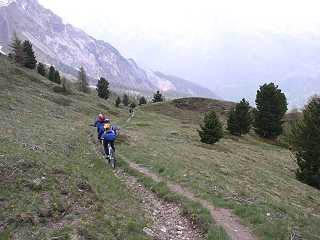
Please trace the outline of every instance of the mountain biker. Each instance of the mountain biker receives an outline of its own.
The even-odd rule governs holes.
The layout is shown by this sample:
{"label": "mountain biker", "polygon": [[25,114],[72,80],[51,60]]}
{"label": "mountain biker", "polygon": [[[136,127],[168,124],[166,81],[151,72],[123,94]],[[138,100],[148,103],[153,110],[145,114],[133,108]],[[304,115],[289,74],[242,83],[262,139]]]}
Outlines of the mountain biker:
{"label": "mountain biker", "polygon": [[101,137],[104,132],[104,126],[106,123],[110,123],[110,120],[107,118],[101,113],[97,116],[97,117],[94,124],[94,127],[97,127],[98,139],[100,141],[101,141]]}
{"label": "mountain biker", "polygon": [[112,124],[108,123],[104,125],[104,132],[101,137],[101,139],[103,142],[104,149],[106,156],[106,157],[109,161],[109,154],[108,143],[109,143],[115,153],[115,149],[114,142],[115,141],[117,136],[116,131],[111,125]]}

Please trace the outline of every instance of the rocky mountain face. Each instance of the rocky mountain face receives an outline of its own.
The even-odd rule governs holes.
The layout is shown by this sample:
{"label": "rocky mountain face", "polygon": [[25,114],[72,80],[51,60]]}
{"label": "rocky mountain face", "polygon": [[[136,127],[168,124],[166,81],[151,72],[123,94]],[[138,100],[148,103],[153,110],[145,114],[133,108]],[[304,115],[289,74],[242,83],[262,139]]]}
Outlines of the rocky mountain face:
{"label": "rocky mountain face", "polygon": [[69,24],[65,24],[62,19],[51,11],[41,6],[37,0],[0,0],[0,46],[0,50],[7,52],[13,33],[16,33],[20,38],[30,40],[33,44],[38,60],[45,63],[53,64],[60,70],[68,74],[77,75],[77,69],[82,65],[86,70],[92,84],[95,84],[98,78],[102,76],[109,80],[112,87],[124,90],[131,90],[140,93],[150,93],[158,89],[173,96],[199,96],[216,98],[215,94],[209,90],[182,79],[151,71],[147,71],[139,67],[133,59],[126,59],[111,45],[103,41],[97,40],[87,34],[83,31]]}

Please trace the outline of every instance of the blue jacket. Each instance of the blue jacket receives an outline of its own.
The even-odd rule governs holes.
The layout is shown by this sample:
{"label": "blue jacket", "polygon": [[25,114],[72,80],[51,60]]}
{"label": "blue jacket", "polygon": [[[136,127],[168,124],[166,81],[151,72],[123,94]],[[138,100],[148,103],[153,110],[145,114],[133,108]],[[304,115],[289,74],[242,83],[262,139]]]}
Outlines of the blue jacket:
{"label": "blue jacket", "polygon": [[109,130],[105,131],[104,131],[101,137],[102,140],[107,141],[115,141],[116,139],[116,131],[112,129]]}
{"label": "blue jacket", "polygon": [[97,117],[94,124],[95,127],[97,127],[98,139],[101,139],[101,137],[104,131],[104,124],[108,123],[109,121],[110,120],[106,118],[102,123]]}

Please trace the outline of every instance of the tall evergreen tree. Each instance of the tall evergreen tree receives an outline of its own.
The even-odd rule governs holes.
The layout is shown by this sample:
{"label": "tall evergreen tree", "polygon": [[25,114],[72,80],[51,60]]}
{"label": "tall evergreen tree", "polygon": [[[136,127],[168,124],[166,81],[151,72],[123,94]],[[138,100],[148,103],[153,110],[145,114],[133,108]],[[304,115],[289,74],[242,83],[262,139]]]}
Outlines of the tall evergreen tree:
{"label": "tall evergreen tree", "polygon": [[80,69],[78,78],[79,82],[79,89],[81,92],[88,93],[89,91],[87,79],[87,76],[85,70],[83,66],[81,66]]}
{"label": "tall evergreen tree", "polygon": [[158,102],[163,102],[164,100],[164,99],[162,95],[159,90],[155,93],[154,93],[152,102],[155,102],[153,103]]}
{"label": "tall evergreen tree", "polygon": [[124,94],[122,101],[122,102],[124,106],[128,106],[129,104],[129,98],[127,94]]}
{"label": "tall evergreen tree", "polygon": [[27,40],[23,42],[24,60],[24,66],[30,69],[35,69],[37,61],[33,49],[32,45],[30,41]]}
{"label": "tall evergreen tree", "polygon": [[54,74],[54,82],[58,84],[61,84],[61,79],[60,74],[58,70],[56,70]]}
{"label": "tall evergreen tree", "polygon": [[121,102],[121,98],[119,96],[116,98],[115,105],[116,107],[120,107],[119,106]]}
{"label": "tall evergreen tree", "polygon": [[99,97],[104,99],[108,99],[110,94],[109,87],[109,83],[105,78],[101,77],[97,84],[96,90],[98,94]]}
{"label": "tall evergreen tree", "polygon": [[48,79],[53,82],[55,82],[55,77],[56,71],[54,67],[55,66],[50,66],[48,75]]}
{"label": "tall evergreen tree", "polygon": [[292,131],[290,138],[290,143],[292,147],[292,150],[295,154],[298,166],[296,173],[296,175],[299,180],[317,188],[320,189],[320,97],[313,97],[309,103],[305,108],[303,112],[303,119],[299,121],[293,126]]}
{"label": "tall evergreen tree", "polygon": [[8,46],[11,48],[11,52],[10,55],[15,62],[19,64],[24,65],[25,55],[25,54],[22,41],[20,40],[16,34],[14,34],[13,37],[11,44]]}
{"label": "tall evergreen tree", "polygon": [[203,125],[200,125],[201,129],[202,130],[198,130],[201,140],[201,142],[209,144],[213,144],[219,141],[223,136],[223,127],[218,117],[214,111],[210,111],[205,115]]}
{"label": "tall evergreen tree", "polygon": [[46,75],[46,69],[45,65],[39,62],[37,68],[37,72],[41,75],[45,77]]}
{"label": "tall evergreen tree", "polygon": [[287,110],[287,102],[285,94],[280,91],[282,90],[272,83],[262,85],[257,92],[256,99],[256,109],[254,112],[254,125],[256,133],[260,136],[265,138],[269,138],[274,139],[282,133],[282,119],[284,115]]}
{"label": "tall evergreen tree", "polygon": [[231,134],[240,136],[243,134],[247,134],[250,130],[252,122],[252,118],[250,110],[249,102],[248,102],[244,99],[243,98],[240,102],[236,104],[235,108],[234,108],[230,111],[228,121],[228,125],[227,129],[229,130]]}
{"label": "tall evergreen tree", "polygon": [[143,95],[139,100],[139,105],[143,105],[147,103],[146,99]]}

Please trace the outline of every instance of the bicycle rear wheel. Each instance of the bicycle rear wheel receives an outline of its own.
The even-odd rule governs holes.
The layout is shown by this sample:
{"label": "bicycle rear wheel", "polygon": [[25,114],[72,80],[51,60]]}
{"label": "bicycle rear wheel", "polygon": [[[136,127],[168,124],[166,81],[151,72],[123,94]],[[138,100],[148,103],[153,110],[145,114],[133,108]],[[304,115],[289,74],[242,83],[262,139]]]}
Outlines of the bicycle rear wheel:
{"label": "bicycle rear wheel", "polygon": [[109,154],[111,166],[114,170],[116,167],[116,160],[114,151],[111,146],[109,150]]}

